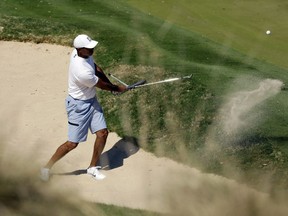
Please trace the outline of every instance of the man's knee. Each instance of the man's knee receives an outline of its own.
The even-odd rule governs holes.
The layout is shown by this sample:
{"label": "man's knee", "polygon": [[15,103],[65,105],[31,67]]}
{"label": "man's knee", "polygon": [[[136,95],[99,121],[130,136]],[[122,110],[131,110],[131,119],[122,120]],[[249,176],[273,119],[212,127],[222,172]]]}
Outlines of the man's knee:
{"label": "man's knee", "polygon": [[106,139],[109,133],[107,129],[103,129],[101,130],[100,130],[96,132],[96,136],[100,138],[105,138]]}
{"label": "man's knee", "polygon": [[70,151],[74,149],[78,146],[78,143],[72,142],[71,141],[67,141],[65,144],[66,147],[68,151]]}

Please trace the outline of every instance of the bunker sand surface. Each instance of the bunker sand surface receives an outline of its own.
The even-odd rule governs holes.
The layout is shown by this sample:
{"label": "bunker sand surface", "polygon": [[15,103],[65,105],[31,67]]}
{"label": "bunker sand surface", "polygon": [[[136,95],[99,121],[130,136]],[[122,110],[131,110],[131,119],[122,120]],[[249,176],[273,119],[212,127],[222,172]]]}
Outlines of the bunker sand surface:
{"label": "bunker sand surface", "polygon": [[[158,158],[138,147],[134,139],[124,139],[111,132],[99,163],[103,166],[103,172],[107,177],[100,182],[85,173],[91,157],[94,140],[94,135],[89,135],[88,140],[80,145],[55,165],[52,170],[53,175],[50,182],[45,185],[53,190],[63,190],[63,194],[72,192],[84,200],[155,211],[183,215],[236,215],[249,215],[252,211],[262,215],[285,215],[288,211],[284,205],[271,201],[268,195],[254,190],[231,180],[215,175],[203,173],[196,169],[189,167],[166,158]],[[67,73],[70,54],[73,48],[54,45],[11,42],[0,41],[1,86],[0,97],[6,103],[0,107],[2,115],[0,124],[5,125],[0,133],[6,144],[2,144],[2,165],[17,163],[26,159],[39,167],[45,164],[57,147],[66,140],[67,128],[67,122],[64,104],[64,100],[67,94]]]}

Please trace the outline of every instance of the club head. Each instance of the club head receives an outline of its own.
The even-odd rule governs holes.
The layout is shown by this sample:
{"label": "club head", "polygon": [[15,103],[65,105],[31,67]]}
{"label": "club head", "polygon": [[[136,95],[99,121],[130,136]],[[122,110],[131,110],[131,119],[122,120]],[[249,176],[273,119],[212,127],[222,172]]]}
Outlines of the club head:
{"label": "club head", "polygon": [[192,74],[188,75],[190,76],[184,76],[183,79],[188,79],[192,77]]}

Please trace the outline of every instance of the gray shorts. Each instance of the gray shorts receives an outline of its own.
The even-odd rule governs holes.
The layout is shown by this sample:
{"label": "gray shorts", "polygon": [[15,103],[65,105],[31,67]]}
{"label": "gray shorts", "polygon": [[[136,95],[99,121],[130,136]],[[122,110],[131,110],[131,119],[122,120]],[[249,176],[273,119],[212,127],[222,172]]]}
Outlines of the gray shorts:
{"label": "gray shorts", "polygon": [[73,98],[69,95],[65,100],[66,108],[68,119],[68,141],[77,143],[87,141],[88,130],[89,128],[92,134],[102,129],[107,128],[106,122],[104,116],[103,111],[101,107],[96,98],[94,98],[87,100],[79,100]]}

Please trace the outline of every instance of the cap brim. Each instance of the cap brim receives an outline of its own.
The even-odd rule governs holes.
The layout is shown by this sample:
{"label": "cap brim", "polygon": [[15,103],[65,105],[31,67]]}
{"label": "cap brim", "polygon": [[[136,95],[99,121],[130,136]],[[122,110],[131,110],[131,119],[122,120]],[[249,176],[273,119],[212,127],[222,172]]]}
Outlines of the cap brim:
{"label": "cap brim", "polygon": [[87,45],[84,47],[90,49],[95,48],[95,46],[99,43],[97,41],[91,40],[91,42]]}

